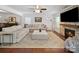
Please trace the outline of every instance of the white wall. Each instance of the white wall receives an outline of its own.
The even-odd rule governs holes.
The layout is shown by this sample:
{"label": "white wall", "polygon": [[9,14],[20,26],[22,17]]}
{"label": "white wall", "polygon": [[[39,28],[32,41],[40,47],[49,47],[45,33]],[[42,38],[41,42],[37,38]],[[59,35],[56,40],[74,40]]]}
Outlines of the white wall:
{"label": "white wall", "polygon": [[58,14],[54,15],[53,14],[52,26],[53,24],[52,28],[53,26],[53,31],[55,31],[59,33],[60,33],[60,15]]}
{"label": "white wall", "polygon": [[11,8],[6,5],[0,5],[0,9],[11,13],[22,16],[23,14],[18,11],[16,11],[16,10]]}
{"label": "white wall", "polygon": [[[31,18],[31,24],[34,24],[38,23],[36,24],[41,23],[47,25],[47,27],[51,27],[52,29],[52,17],[51,19],[52,16],[48,14],[42,13],[37,14],[39,13],[34,13],[32,14],[26,14],[25,13],[24,18],[28,17]],[[42,22],[35,22],[35,17],[42,17]],[[25,21],[25,20],[24,19],[24,21]],[[28,20],[27,21],[28,23]]]}
{"label": "white wall", "polygon": [[[0,10],[4,10],[4,11],[7,11],[5,13],[2,13],[0,12],[0,16],[3,16],[0,18],[0,22],[7,22],[5,21],[8,17],[13,16],[13,17],[16,17],[16,22],[18,22],[19,24],[23,24],[24,23],[24,17],[23,14],[21,12],[17,11],[16,10],[9,7],[7,5],[0,5]],[[6,13],[7,12],[7,13]]]}
{"label": "white wall", "polygon": [[25,21],[24,24],[31,24],[31,18],[29,17],[25,17]]}
{"label": "white wall", "polygon": [[22,24],[22,16],[17,15],[10,13],[0,13],[1,18],[0,19],[1,24],[3,22],[4,23],[5,22],[6,23],[7,22],[9,17],[12,16],[12,17],[16,17],[16,21],[18,24]]}

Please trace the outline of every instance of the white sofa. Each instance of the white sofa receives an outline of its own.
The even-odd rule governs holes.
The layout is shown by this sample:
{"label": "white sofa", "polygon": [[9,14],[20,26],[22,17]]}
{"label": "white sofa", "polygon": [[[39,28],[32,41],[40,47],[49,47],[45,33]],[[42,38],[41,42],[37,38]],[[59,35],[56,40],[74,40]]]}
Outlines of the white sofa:
{"label": "white sofa", "polygon": [[28,27],[31,29],[41,29],[39,28],[44,29],[46,30],[46,25],[37,23],[38,24],[30,24]]}
{"label": "white sofa", "polygon": [[[5,32],[7,33],[5,34],[10,33],[12,34],[12,38],[11,35],[4,35],[4,43],[14,43],[18,42],[22,39],[23,39],[25,35],[29,33],[29,28],[23,28],[23,26],[21,25],[17,25],[19,26],[14,26],[1,29],[3,30],[1,31]],[[12,39],[13,37],[13,41]],[[2,40],[1,41],[2,43]],[[12,41],[11,42],[11,40],[12,40]]]}

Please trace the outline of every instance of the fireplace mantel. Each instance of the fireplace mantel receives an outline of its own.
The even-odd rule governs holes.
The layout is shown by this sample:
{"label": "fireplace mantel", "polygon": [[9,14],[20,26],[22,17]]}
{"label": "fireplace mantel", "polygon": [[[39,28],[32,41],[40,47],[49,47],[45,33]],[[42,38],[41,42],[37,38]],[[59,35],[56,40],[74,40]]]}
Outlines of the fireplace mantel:
{"label": "fireplace mantel", "polygon": [[67,24],[60,24],[61,26],[73,28],[78,29],[79,27],[79,25]]}
{"label": "fireplace mantel", "polygon": [[65,29],[68,29],[75,30],[75,33],[79,33],[79,25],[71,24],[60,24],[60,32],[64,37],[65,34],[64,33]]}

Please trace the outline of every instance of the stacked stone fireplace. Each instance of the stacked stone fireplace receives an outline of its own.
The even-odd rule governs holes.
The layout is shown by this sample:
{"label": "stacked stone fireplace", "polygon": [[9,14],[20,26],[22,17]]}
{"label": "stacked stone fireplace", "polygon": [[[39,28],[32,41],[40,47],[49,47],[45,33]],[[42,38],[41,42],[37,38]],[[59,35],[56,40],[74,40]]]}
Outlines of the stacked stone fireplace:
{"label": "stacked stone fireplace", "polygon": [[79,37],[79,26],[68,24],[61,24],[60,27],[60,31],[61,35],[63,35],[66,40],[68,37],[72,37],[78,35]]}
{"label": "stacked stone fireplace", "polygon": [[64,32],[65,36],[65,39],[69,38],[67,37],[71,37],[75,36],[75,30],[65,28]]}

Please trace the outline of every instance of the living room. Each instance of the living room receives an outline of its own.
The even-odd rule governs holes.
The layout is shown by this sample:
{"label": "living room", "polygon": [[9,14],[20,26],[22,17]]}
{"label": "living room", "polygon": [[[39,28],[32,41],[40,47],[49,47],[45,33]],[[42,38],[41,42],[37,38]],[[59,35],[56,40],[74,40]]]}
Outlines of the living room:
{"label": "living room", "polygon": [[[73,37],[75,32],[75,35],[78,35],[78,23],[79,25],[78,21],[74,22],[76,21],[71,22],[60,20],[63,19],[64,15],[63,17],[61,17],[63,13],[73,9],[77,7],[79,7],[79,6],[75,5],[1,5],[0,8],[1,9],[0,12],[0,25],[1,23],[0,28],[0,48],[6,48],[4,49],[9,48],[48,48],[46,49],[51,48],[51,49],[54,48],[56,49],[54,51],[50,51],[51,52],[64,52],[64,41],[73,34]],[[71,32],[71,33],[68,37],[67,35],[69,34],[65,34],[67,31],[68,33]],[[57,51],[55,51],[56,50],[57,48]],[[73,30],[75,31],[72,31]],[[61,51],[58,51],[59,50]]]}

